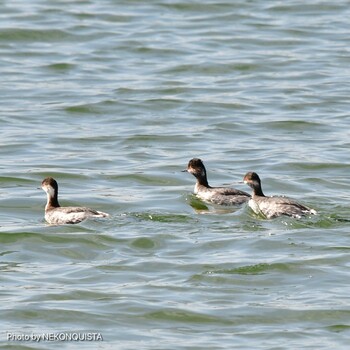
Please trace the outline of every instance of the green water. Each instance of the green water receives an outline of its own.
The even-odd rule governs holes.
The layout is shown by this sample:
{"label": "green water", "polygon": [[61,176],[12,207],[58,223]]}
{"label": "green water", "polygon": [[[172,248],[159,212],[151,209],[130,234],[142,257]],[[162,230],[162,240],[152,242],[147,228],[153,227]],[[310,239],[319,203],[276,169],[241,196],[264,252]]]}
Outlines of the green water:
{"label": "green water", "polygon": [[[328,349],[348,349],[350,334],[349,239],[350,215],[349,154],[349,7],[347,1],[268,1],[112,1],[19,1],[0,3],[0,102],[0,241],[1,349],[70,349],[78,346],[91,349]],[[259,172],[266,195],[283,194],[296,198],[319,212],[318,216],[301,220],[286,218],[262,220],[245,207],[234,209],[211,207],[192,196],[194,177],[182,171],[193,156],[202,158],[207,168],[210,184],[231,186],[250,191],[241,181],[247,171]],[[78,225],[48,226],[44,220],[45,193],[37,188],[45,176],[53,176],[59,182],[61,205],[84,205],[112,214],[109,220],[91,220]],[[83,341],[42,340],[14,341],[11,336],[101,333],[103,340]]]}

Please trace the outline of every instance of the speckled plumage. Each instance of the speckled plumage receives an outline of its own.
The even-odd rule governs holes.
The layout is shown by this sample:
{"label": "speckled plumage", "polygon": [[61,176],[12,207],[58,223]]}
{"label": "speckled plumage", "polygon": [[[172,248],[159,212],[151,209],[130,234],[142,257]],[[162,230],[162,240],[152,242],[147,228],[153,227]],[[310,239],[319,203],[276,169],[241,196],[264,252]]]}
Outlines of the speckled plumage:
{"label": "speckled plumage", "polygon": [[41,187],[47,194],[47,203],[45,207],[45,220],[50,224],[60,225],[61,224],[74,224],[79,223],[86,219],[91,217],[98,218],[108,217],[109,214],[99,211],[94,210],[86,207],[60,207],[58,200],[58,184],[52,177],[48,177],[42,181]]}
{"label": "speckled plumage", "polygon": [[206,171],[205,167],[201,159],[194,158],[189,161],[186,171],[190,173],[195,177],[197,181],[194,188],[194,192],[198,198],[202,199],[203,201],[219,205],[229,206],[236,205],[240,205],[246,202],[250,199],[250,195],[248,193],[233,188],[221,187],[211,187],[208,183]]}
{"label": "speckled plumage", "polygon": [[277,196],[269,197],[265,196],[262,190],[260,178],[257,174],[253,172],[248,172],[244,177],[244,182],[253,189],[252,197],[249,201],[248,204],[255,213],[263,216],[269,219],[277,217],[283,215],[292,217],[299,218],[306,215],[313,215],[317,214],[315,210],[307,207],[301,204],[295,200],[290,198],[281,196]]}

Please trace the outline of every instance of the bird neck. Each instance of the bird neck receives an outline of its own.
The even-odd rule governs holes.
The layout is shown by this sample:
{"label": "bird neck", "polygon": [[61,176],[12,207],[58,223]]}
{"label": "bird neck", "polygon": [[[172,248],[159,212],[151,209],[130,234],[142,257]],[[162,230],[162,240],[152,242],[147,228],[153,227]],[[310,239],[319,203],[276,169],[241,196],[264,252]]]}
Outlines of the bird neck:
{"label": "bird neck", "polygon": [[258,196],[265,197],[265,196],[262,190],[261,184],[257,184],[253,186],[253,194],[254,196]]}
{"label": "bird neck", "polygon": [[207,178],[206,173],[204,170],[202,173],[198,174],[196,174],[197,183],[199,186],[203,186],[208,188],[211,186],[209,186]]}
{"label": "bird neck", "polygon": [[56,190],[55,192],[52,196],[50,193],[47,193],[47,203],[45,208],[46,210],[54,208],[60,207],[60,205],[58,201],[58,194]]}

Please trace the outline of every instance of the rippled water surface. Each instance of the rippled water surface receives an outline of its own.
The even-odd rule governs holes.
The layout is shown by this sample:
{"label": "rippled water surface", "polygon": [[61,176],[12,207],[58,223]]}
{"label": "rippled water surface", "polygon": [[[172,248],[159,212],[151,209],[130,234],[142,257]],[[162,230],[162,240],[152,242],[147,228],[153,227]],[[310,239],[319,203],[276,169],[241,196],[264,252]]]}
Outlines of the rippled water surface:
{"label": "rippled water surface", "polygon": [[[347,349],[350,337],[349,236],[350,221],[349,148],[350,125],[349,112],[350,73],[349,24],[350,7],[347,1],[224,1],[141,0],[31,1],[18,0],[0,2],[0,129],[0,244],[1,292],[0,349],[70,349],[78,346],[93,349]],[[231,209],[207,206],[192,195],[195,180],[190,174],[181,172],[193,156],[204,160],[211,185],[226,185],[249,191],[241,180],[247,171],[259,172],[266,194],[282,194],[297,198],[320,213],[314,218],[264,220],[256,216],[246,207]],[[54,176],[60,185],[60,200],[62,205],[85,205],[112,214],[108,220],[89,220],[78,225],[50,226],[44,222],[45,193],[37,188],[45,176]],[[95,332],[102,334],[103,341],[86,342],[52,341],[12,341],[10,336],[62,332],[85,334]]]}

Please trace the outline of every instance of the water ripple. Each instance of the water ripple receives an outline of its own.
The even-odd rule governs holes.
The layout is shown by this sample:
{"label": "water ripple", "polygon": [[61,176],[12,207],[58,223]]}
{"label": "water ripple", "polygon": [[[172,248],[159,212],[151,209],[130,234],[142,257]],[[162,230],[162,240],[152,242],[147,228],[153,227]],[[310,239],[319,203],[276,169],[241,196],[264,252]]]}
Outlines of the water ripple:
{"label": "water ripple", "polygon": [[[347,349],[349,318],[348,232],[350,208],[348,176],[349,123],[348,112],[348,21],[349,7],[346,1],[233,2],[197,1],[53,1],[18,1],[0,4],[1,100],[0,252],[1,290],[3,298],[1,327],[9,332],[32,333],[67,331],[97,331],[103,333],[104,343],[83,343],[89,348],[158,349],[171,348],[186,349],[272,349],[287,343],[289,348]],[[257,171],[262,179],[265,192],[270,195],[287,195],[317,209],[319,215],[312,218],[264,220],[254,215],[247,206],[237,209],[220,208],[203,203],[192,194],[195,180],[190,174],[181,172],[192,157],[201,157],[206,164],[209,181],[213,186],[228,185],[249,190],[241,181],[247,171]],[[43,178],[50,175],[60,183],[60,202],[65,205],[85,205],[111,213],[109,220],[90,220],[79,225],[49,226],[44,221],[45,193],[39,187]],[[35,345],[3,340],[2,348],[27,348]],[[61,343],[64,348],[71,348],[71,343]]]}

